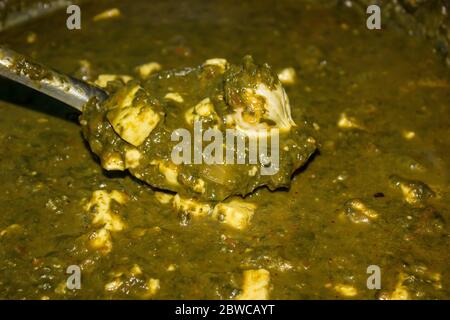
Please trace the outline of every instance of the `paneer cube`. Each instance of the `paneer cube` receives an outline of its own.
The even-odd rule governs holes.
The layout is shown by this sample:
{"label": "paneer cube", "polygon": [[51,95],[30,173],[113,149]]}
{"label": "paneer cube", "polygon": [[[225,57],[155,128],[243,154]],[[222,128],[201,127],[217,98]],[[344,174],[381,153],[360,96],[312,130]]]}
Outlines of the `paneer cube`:
{"label": "paneer cube", "polygon": [[90,234],[89,240],[89,244],[92,249],[97,250],[103,253],[104,254],[108,254],[112,249],[112,243],[111,232],[105,228],[100,228],[102,229],[97,230]]}
{"label": "paneer cube", "polygon": [[136,149],[133,148],[133,149],[130,148],[126,150],[125,155],[125,167],[128,168],[135,168],[138,166],[142,155],[140,151]]}
{"label": "paneer cube", "polygon": [[183,97],[178,93],[176,92],[168,92],[164,97],[165,99],[174,101],[175,102],[179,103],[183,103],[184,101]]}
{"label": "paneer cube", "polygon": [[296,73],[294,68],[290,67],[282,70],[278,73],[278,77],[280,81],[283,85],[291,85],[295,83],[296,79]]}
{"label": "paneer cube", "polygon": [[213,120],[216,124],[220,123],[220,119],[215,110],[214,104],[211,102],[210,98],[205,98],[196,105],[185,112],[185,120],[189,125],[193,125],[195,121],[201,121],[205,119]]}
{"label": "paneer cube", "polygon": [[154,73],[161,70],[161,68],[162,68],[160,64],[156,62],[148,62],[150,63],[143,64],[137,67],[136,68],[137,72],[138,72],[140,77],[145,80],[146,79],[153,73]]}
{"label": "paneer cube", "polygon": [[239,199],[235,199],[228,202],[220,203],[215,206],[213,213],[213,218],[217,219],[222,222],[233,228],[241,230],[246,228],[250,223],[256,209],[256,205],[252,203],[249,203]]}
{"label": "paneer cube", "polygon": [[155,192],[155,197],[159,203],[160,202],[162,204],[168,204],[172,201],[174,197],[172,194],[158,191]]}
{"label": "paneer cube", "polygon": [[335,291],[339,294],[345,297],[353,297],[357,295],[358,293],[357,289],[354,287],[350,285],[342,284],[336,284],[334,287]]}
{"label": "paneer cube", "polygon": [[178,180],[178,170],[176,165],[171,162],[167,161],[152,160],[151,163],[153,165],[157,165],[160,173],[163,174],[167,182],[168,183],[175,186],[179,185]]}
{"label": "paneer cube", "polygon": [[133,107],[117,108],[110,110],[107,114],[107,118],[117,134],[127,142],[137,147],[141,145],[150,134],[160,121],[160,117],[158,113],[154,111],[148,106],[142,106],[138,107]]}
{"label": "paneer cube", "polygon": [[270,274],[268,270],[262,269],[255,270],[248,270],[244,271],[244,278],[243,282],[242,293],[235,298],[238,300],[265,300],[269,299],[269,294]]}
{"label": "paneer cube", "polygon": [[143,298],[147,298],[147,299],[152,297],[159,291],[160,287],[160,281],[159,279],[151,278],[147,281],[145,288],[147,289],[143,296]]}
{"label": "paneer cube", "polygon": [[105,254],[109,253],[112,248],[112,243],[111,232],[117,232],[124,229],[125,225],[120,217],[111,210],[111,201],[115,201],[120,204],[124,204],[127,200],[126,194],[116,190],[109,192],[102,190],[96,190],[93,194],[90,200],[85,206],[85,210],[93,213],[94,215],[92,222],[93,225],[101,226],[101,228],[91,233],[89,240],[90,247]]}
{"label": "paneer cube", "polygon": [[117,170],[121,171],[125,170],[125,167],[124,162],[120,154],[118,153],[106,153],[108,154],[103,153],[101,158],[102,162],[102,167],[107,170],[109,171],[113,170]]}
{"label": "paneer cube", "polygon": [[94,213],[94,217],[92,221],[93,225],[100,225],[105,226],[106,230],[113,231],[120,231],[124,228],[124,224],[120,218],[120,217],[113,213],[110,207],[112,199],[120,204],[124,204],[127,199],[126,195],[120,191],[114,190],[109,193],[104,190],[98,190],[93,193],[92,198],[86,206],[86,210],[92,210]]}
{"label": "paneer cube", "polygon": [[222,58],[214,58],[206,60],[203,64],[203,66],[215,66],[219,68],[222,73],[228,68],[229,64],[227,60]]}

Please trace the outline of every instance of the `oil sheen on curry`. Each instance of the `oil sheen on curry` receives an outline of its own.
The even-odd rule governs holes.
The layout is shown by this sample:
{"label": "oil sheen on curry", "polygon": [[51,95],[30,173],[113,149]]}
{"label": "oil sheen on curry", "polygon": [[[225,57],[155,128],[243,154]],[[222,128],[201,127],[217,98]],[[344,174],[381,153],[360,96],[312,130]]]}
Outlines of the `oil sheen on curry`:
{"label": "oil sheen on curry", "polygon": [[[252,0],[235,5],[227,1],[155,1],[135,0],[132,5],[117,0],[84,1],[81,30],[67,30],[64,10],[0,33],[3,43],[40,61],[105,89],[110,94],[106,102],[90,101],[81,114],[25,88],[0,80],[0,173],[3,191],[0,195],[0,299],[45,299],[450,299],[449,244],[450,72],[428,42],[388,23],[379,31],[366,29],[364,13],[329,2]],[[82,276],[80,289],[67,287],[67,269],[79,266]],[[252,141],[264,141],[270,152],[263,154],[259,148],[252,163]],[[245,147],[232,149],[227,162],[227,137]],[[191,162],[180,161],[175,155],[190,155]],[[369,278],[375,270],[380,273],[380,281]],[[204,151],[195,162],[196,147]],[[208,162],[208,151],[212,158],[225,161]],[[177,148],[188,140],[187,148]]]}

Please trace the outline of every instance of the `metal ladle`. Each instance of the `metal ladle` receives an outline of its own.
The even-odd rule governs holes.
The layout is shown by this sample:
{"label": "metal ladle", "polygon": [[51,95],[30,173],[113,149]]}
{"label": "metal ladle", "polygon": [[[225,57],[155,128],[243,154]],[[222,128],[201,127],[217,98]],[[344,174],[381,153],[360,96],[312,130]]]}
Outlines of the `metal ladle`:
{"label": "metal ladle", "polygon": [[105,91],[95,86],[83,81],[61,73],[33,61],[27,57],[20,54],[8,48],[0,46],[0,76],[4,77],[27,86],[63,102],[68,105],[82,112],[82,107],[92,98],[96,97],[99,102],[106,100],[109,96]]}

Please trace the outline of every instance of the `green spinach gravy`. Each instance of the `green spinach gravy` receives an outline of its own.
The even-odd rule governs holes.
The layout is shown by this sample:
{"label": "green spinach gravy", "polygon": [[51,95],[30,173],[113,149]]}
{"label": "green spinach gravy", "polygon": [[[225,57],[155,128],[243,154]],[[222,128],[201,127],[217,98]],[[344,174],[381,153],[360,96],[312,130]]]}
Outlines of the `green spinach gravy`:
{"label": "green spinach gravy", "polygon": [[[171,131],[155,128],[164,144],[141,145],[141,140],[122,141],[117,111],[108,115],[95,104],[89,104],[82,116],[33,92],[2,82],[0,109],[0,175],[2,183],[0,226],[0,297],[36,299],[389,299],[449,299],[449,229],[450,73],[424,40],[410,36],[392,24],[375,31],[366,29],[365,17],[349,9],[337,8],[333,2],[318,4],[308,1],[249,1],[236,5],[229,1],[134,1],[130,5],[117,0],[82,3],[82,30],[67,30],[65,10],[1,33],[2,42],[59,70],[105,87],[110,93],[134,92],[131,108],[146,100],[164,113],[171,130],[187,124],[185,118],[202,116],[205,91],[220,117],[205,113],[211,126],[217,125],[228,110],[222,100],[238,104],[244,99],[234,89],[253,80],[238,76],[239,66],[220,74],[224,59],[232,66],[247,65],[250,71],[254,67],[249,55],[258,63],[268,62],[272,69],[267,84],[281,81],[290,103],[290,115],[297,128],[279,141],[303,146],[300,152],[285,151],[279,181],[255,180],[252,167],[240,172],[218,166],[205,173],[197,168],[188,168],[184,178],[174,177],[183,187],[170,185],[173,168],[151,160],[167,157],[170,139],[162,133]],[[81,288],[74,288],[67,285],[70,265],[81,269]],[[206,80],[202,91],[183,81],[191,76]],[[167,74],[198,65],[178,79]],[[214,79],[229,78],[229,87],[218,89]],[[368,285],[368,278],[379,271],[379,286]],[[135,149],[153,156],[136,165],[138,156]],[[156,95],[148,97],[134,89],[137,84]],[[214,183],[202,185],[197,178],[208,178]],[[258,116],[254,109],[247,117]],[[113,128],[104,125],[106,117]]]}

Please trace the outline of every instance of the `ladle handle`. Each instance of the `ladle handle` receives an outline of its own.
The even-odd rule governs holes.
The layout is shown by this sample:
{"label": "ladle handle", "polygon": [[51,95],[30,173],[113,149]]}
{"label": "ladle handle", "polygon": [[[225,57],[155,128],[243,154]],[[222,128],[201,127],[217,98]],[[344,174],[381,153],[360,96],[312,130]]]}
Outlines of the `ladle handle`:
{"label": "ladle handle", "polygon": [[4,77],[27,86],[63,102],[82,112],[82,107],[92,98],[96,96],[99,101],[103,101],[109,96],[104,90],[80,80],[53,70],[33,61],[30,59],[8,48],[0,46],[0,75]]}

